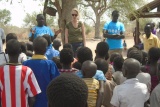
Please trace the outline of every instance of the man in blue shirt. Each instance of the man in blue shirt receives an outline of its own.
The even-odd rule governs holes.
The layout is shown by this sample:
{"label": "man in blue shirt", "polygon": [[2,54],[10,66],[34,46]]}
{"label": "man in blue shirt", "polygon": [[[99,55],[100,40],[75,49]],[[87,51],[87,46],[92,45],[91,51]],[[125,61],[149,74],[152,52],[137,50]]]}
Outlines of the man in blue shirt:
{"label": "man in blue shirt", "polygon": [[35,55],[33,55],[31,60],[26,60],[28,61],[23,62],[23,65],[30,67],[33,71],[33,73],[34,73],[38,83],[42,92],[36,96],[36,100],[34,106],[35,107],[48,107],[47,102],[48,102],[46,94],[46,90],[48,85],[51,81],[53,79],[60,75],[59,71],[58,71],[57,67],[53,61],[51,60],[47,60],[47,59],[44,55],[46,51],[46,48],[48,44],[46,40],[44,40],[46,39],[42,37],[38,37],[34,40],[33,45],[33,46],[35,53]]}
{"label": "man in blue shirt", "polygon": [[123,23],[119,22],[118,23],[119,12],[116,10],[115,9],[112,13],[112,21],[110,22],[105,23],[103,30],[105,31],[103,31],[103,35],[106,39],[107,44],[108,42],[109,48],[109,55],[110,55],[115,52],[117,52],[121,54],[122,54],[123,44],[122,38],[123,40],[125,36],[124,35],[125,28],[124,27]]}
{"label": "man in blue shirt", "polygon": [[34,26],[33,29],[32,27],[30,32],[29,35],[29,40],[33,42],[34,39],[39,36],[44,36],[42,35],[47,34],[51,36],[52,42],[54,40],[61,31],[61,30],[56,31],[55,34],[54,34],[50,28],[44,25],[44,21],[45,23],[44,19],[45,21],[43,14],[38,14],[36,19],[37,23],[37,26]]}

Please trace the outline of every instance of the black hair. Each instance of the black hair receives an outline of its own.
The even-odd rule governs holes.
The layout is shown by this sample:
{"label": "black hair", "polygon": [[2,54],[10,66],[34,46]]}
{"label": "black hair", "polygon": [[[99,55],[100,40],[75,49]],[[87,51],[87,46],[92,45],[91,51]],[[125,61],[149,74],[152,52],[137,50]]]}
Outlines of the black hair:
{"label": "black hair", "polygon": [[79,47],[77,54],[78,62],[82,63],[81,64],[85,61],[87,60],[91,60],[92,62],[93,58],[93,57],[91,49],[87,47],[81,47],[80,49]]}
{"label": "black hair", "polygon": [[147,59],[150,61],[157,62],[160,57],[160,48],[153,47],[149,49],[148,54],[149,58]]}
{"label": "black hair", "polygon": [[143,55],[142,61],[142,65],[146,65],[148,60],[148,53],[146,51],[142,50],[142,57]]}
{"label": "black hair", "polygon": [[69,43],[67,43],[63,45],[63,48],[69,48],[73,50],[73,48],[71,44]]}
{"label": "black hair", "polygon": [[96,53],[101,57],[105,57],[108,53],[109,47],[107,43],[105,42],[99,42],[96,47]]}
{"label": "black hair", "polygon": [[53,57],[52,60],[56,65],[58,69],[62,69],[62,65],[60,61],[60,58],[58,57]]}
{"label": "black hair", "polygon": [[51,43],[52,43],[51,38],[51,36],[47,34],[43,35],[43,37],[47,40],[48,44],[49,47]]}
{"label": "black hair", "polygon": [[143,55],[141,50],[132,50],[128,53],[127,58],[132,58],[137,60],[141,63],[142,63]]}
{"label": "black hair", "polygon": [[59,48],[61,45],[61,41],[57,39],[54,39],[53,42],[53,47],[57,50],[59,50]]}
{"label": "black hair", "polygon": [[77,69],[80,70],[81,70],[82,65],[80,64],[82,63],[76,62],[74,63],[73,63],[72,67]]}
{"label": "black hair", "polygon": [[139,50],[135,47],[132,47],[128,49],[127,54],[127,58],[129,53],[129,52],[133,50]]}
{"label": "black hair", "polygon": [[27,50],[27,46],[25,42],[20,42],[21,46],[21,52],[25,53],[26,55]]}
{"label": "black hair", "polygon": [[33,56],[33,52],[32,51],[28,51],[27,49],[26,56],[32,57]]}
{"label": "black hair", "polygon": [[115,57],[113,61],[113,66],[116,72],[117,71],[122,71],[122,68],[124,61],[123,57]]}
{"label": "black hair", "polygon": [[38,13],[37,18],[41,16],[45,16],[43,14],[39,14]]}
{"label": "black hair", "polygon": [[72,63],[74,59],[73,55],[73,51],[72,50],[68,48],[65,48],[61,50],[60,53],[60,62],[63,64],[67,65]]}
{"label": "black hair", "polygon": [[120,56],[118,57],[122,57],[123,56],[119,53],[115,52],[111,54],[110,58],[110,62],[113,62],[114,58]]}
{"label": "black hair", "polygon": [[35,38],[33,42],[33,48],[35,52],[35,54],[39,54],[44,55],[46,51],[46,49],[48,45],[47,40],[45,38],[38,36],[40,37]]}
{"label": "black hair", "polygon": [[103,59],[99,58],[95,60],[95,64],[97,65],[97,70],[101,70],[104,74],[105,75],[108,70],[109,66],[107,61]]}
{"label": "black hair", "polygon": [[19,55],[21,51],[21,47],[20,43],[16,40],[14,39],[12,39],[8,41],[6,45],[6,50],[8,55],[11,56],[18,56]]}
{"label": "black hair", "polygon": [[18,39],[15,33],[10,33],[6,35],[6,44],[9,40],[13,39],[18,40]]}
{"label": "black hair", "polygon": [[26,43],[27,47],[28,52],[29,51],[32,51],[33,53],[33,42],[30,42],[30,41]]}
{"label": "black hair", "polygon": [[86,106],[87,104],[88,92],[88,88],[84,81],[80,78],[73,74],[70,74],[64,73],[59,76],[51,81],[47,88],[47,95],[49,106],[50,107],[88,107]]}
{"label": "black hair", "polygon": [[119,14],[119,11],[118,10],[114,10],[112,13],[112,16],[116,14]]}
{"label": "black hair", "polygon": [[83,62],[81,70],[82,70],[83,78],[91,78],[96,74],[97,66],[93,61],[88,60],[84,62]]}

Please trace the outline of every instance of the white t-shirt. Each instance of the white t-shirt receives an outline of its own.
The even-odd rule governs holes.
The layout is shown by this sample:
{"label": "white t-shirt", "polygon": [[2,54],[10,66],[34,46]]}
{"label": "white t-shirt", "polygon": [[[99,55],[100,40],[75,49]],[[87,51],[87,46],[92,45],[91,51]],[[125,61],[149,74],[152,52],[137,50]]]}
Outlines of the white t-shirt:
{"label": "white t-shirt", "polygon": [[6,39],[6,37],[3,29],[1,27],[0,29],[0,52],[3,52],[3,47],[2,40],[5,39]]}
{"label": "white t-shirt", "polygon": [[132,78],[134,79],[127,79],[123,84],[119,85],[114,88],[113,95],[110,103],[114,106],[119,107],[144,107],[144,103],[149,99],[149,93],[146,85],[142,83],[139,82],[137,78]]}
{"label": "white t-shirt", "polygon": [[150,74],[142,72],[141,72],[135,77],[140,81],[138,82],[143,83],[147,85],[149,92],[151,91],[151,78]]}

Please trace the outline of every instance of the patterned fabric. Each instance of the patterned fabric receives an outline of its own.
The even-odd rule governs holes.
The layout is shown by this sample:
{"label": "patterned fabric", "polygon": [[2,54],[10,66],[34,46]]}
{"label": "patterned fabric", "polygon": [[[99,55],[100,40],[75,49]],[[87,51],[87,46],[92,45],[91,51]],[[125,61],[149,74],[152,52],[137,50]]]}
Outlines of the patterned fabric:
{"label": "patterned fabric", "polygon": [[20,65],[14,66],[16,65],[5,65],[5,66],[0,68],[0,91],[1,97],[2,107],[28,107],[28,96],[31,97],[32,97],[40,93],[41,91],[38,84],[33,72],[32,71],[31,69],[25,66]]}
{"label": "patterned fabric", "polygon": [[97,94],[100,86],[99,85],[99,81],[95,79],[91,78],[83,78],[84,82],[87,84],[88,88],[88,98],[87,103],[88,101],[88,107],[96,107],[97,96],[99,96]]}
{"label": "patterned fabric", "polygon": [[62,73],[74,73],[78,71],[78,69],[73,68],[71,69],[59,69],[59,72]]}

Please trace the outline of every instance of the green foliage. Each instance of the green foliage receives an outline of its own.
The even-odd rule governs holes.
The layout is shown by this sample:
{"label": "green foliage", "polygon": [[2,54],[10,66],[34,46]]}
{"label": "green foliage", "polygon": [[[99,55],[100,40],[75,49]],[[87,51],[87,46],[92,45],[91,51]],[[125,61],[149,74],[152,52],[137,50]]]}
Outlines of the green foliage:
{"label": "green foliage", "polygon": [[3,25],[7,25],[11,20],[11,14],[9,10],[3,9],[4,10],[0,10],[0,23]]}
{"label": "green foliage", "polygon": [[[40,13],[34,12],[31,14],[27,13],[23,21],[24,21],[25,24],[23,25],[26,27],[31,27],[37,25],[36,18],[37,14],[41,14]],[[47,23],[47,26],[52,26],[56,23],[54,23],[54,18],[51,16],[47,15],[46,19]]]}

